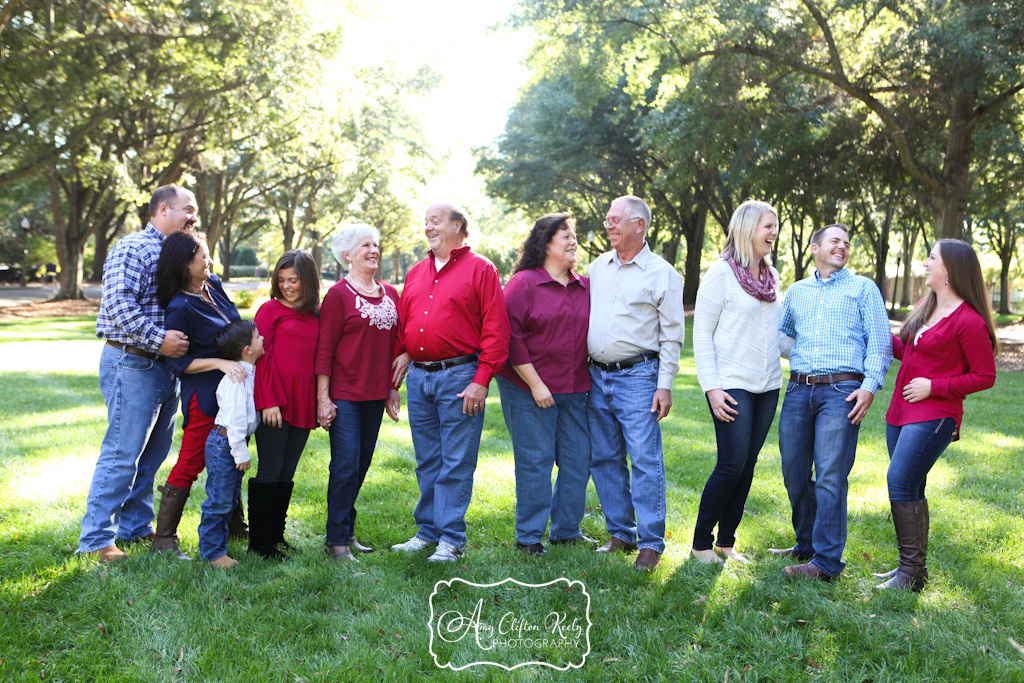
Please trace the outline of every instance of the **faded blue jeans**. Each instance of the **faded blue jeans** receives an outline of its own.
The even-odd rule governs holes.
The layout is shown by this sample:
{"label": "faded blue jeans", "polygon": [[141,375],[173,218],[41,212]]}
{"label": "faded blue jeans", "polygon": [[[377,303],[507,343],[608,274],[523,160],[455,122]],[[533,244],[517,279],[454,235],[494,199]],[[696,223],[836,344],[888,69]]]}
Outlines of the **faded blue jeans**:
{"label": "faded blue jeans", "polygon": [[458,548],[464,547],[467,541],[465,515],[471,500],[473,482],[484,418],[484,410],[473,416],[462,413],[463,399],[457,397],[473,380],[478,364],[474,362],[432,372],[410,365],[407,377],[407,397],[410,429],[417,463],[416,475],[421,495],[414,512],[414,519],[419,529],[417,537],[432,544],[441,540]]}
{"label": "faded blue jeans", "polygon": [[208,562],[215,560],[227,554],[228,522],[234,509],[240,500],[241,485],[245,472],[238,470],[232,455],[228,437],[221,435],[216,428],[208,436],[205,447],[206,483],[207,498],[202,505],[202,516],[198,531],[200,555],[201,559]]}
{"label": "faded blue jeans", "polygon": [[[541,542],[550,516],[551,525],[549,539],[554,542],[570,540],[582,536],[580,526],[585,510],[586,487],[590,477],[590,445],[587,418],[587,392],[552,394],[555,405],[545,408],[538,407],[531,392],[522,389],[503,377],[497,377],[504,418],[512,440],[515,464],[516,494],[515,532],[517,542],[526,545]],[[551,475],[554,464],[559,468],[552,494]]]}
{"label": "faded blue jeans", "polygon": [[937,460],[948,446],[956,427],[956,421],[950,417],[908,424],[901,426],[886,424],[886,438],[890,459],[887,475],[888,494],[891,501],[898,502],[914,502],[924,499],[927,475]]}
{"label": "faded blue jeans", "polygon": [[170,450],[179,399],[179,383],[164,360],[152,360],[105,345],[101,354],[99,372],[100,389],[107,407],[108,424],[88,493],[77,553],[86,553],[112,545],[117,537],[130,541],[152,534],[154,477]]}
{"label": "faded blue jeans", "polygon": [[591,437],[591,473],[605,517],[608,534],[628,543],[637,542],[640,548],[648,548],[663,554],[666,513],[666,480],[660,427],[650,409],[657,386],[659,363],[657,359],[650,359],[624,370],[606,371],[590,365],[591,389],[588,401],[588,420]]}
{"label": "faded blue jeans", "polygon": [[796,553],[812,557],[811,563],[830,577],[838,576],[845,567],[842,555],[847,539],[847,509],[848,477],[854,463],[859,429],[847,416],[855,404],[845,399],[861,386],[859,381],[846,381],[829,384],[809,385],[789,381],[779,421],[779,443],[783,478],[792,506],[792,521],[796,537]]}

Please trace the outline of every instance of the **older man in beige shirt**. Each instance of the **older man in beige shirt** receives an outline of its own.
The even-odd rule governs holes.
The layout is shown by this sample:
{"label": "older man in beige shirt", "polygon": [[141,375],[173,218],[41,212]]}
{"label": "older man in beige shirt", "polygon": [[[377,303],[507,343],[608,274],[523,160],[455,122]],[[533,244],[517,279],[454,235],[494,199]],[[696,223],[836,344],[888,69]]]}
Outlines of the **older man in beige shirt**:
{"label": "older man in beige shirt", "polygon": [[640,550],[634,566],[639,570],[652,570],[658,566],[664,547],[666,508],[666,481],[659,421],[668,415],[672,405],[671,387],[679,366],[679,357],[685,334],[681,277],[670,264],[652,252],[644,239],[652,214],[645,201],[630,195],[614,200],[604,222],[613,251],[600,255],[588,270],[591,283],[591,313],[588,340],[592,386],[587,408],[592,445],[591,473],[603,508],[610,540],[596,552]]}

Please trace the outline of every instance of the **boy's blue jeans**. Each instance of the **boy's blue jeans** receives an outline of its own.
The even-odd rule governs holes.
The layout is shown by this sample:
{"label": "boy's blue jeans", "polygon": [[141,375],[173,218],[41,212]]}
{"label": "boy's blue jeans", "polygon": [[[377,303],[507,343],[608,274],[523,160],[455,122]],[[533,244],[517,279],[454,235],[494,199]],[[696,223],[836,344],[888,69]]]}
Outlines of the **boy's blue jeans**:
{"label": "boy's blue jeans", "polygon": [[207,476],[206,483],[207,500],[202,504],[202,516],[199,528],[199,546],[201,560],[209,562],[226,555],[226,549],[228,534],[228,521],[232,511],[240,499],[241,483],[245,473],[235,468],[236,464],[231,454],[228,439],[215,428],[207,438],[205,451]]}

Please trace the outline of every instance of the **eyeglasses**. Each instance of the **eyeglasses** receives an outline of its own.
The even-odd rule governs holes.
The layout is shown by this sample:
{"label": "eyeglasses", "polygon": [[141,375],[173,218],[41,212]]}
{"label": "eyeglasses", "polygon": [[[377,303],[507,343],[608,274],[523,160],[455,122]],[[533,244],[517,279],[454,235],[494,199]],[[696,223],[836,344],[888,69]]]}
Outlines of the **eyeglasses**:
{"label": "eyeglasses", "polygon": [[605,219],[603,224],[606,229],[613,226],[617,227],[623,222],[630,221],[634,221],[639,219],[639,217],[632,217],[628,218],[621,218]]}

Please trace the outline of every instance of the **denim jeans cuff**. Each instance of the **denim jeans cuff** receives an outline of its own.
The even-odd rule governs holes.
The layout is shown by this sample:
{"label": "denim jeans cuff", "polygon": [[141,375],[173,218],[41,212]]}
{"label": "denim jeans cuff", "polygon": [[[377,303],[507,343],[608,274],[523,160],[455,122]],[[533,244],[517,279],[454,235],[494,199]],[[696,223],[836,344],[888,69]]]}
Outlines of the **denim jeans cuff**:
{"label": "denim jeans cuff", "polygon": [[638,550],[647,549],[655,550],[659,555],[664,554],[665,548],[665,544],[663,543],[658,544],[650,543],[646,543],[638,545]]}

